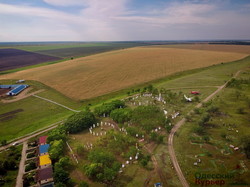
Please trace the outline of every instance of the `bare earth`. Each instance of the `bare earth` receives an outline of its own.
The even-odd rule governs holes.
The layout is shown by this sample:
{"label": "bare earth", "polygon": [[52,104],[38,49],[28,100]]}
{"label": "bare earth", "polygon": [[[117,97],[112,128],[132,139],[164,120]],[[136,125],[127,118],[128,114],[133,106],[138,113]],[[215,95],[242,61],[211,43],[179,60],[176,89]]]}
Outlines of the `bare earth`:
{"label": "bare earth", "polygon": [[0,79],[17,79],[34,80],[39,81],[57,90],[67,96],[76,100],[81,100],[95,97],[119,90],[138,84],[161,78],[174,73],[191,69],[209,66],[215,64],[237,60],[249,55],[245,53],[220,52],[200,50],[159,47],[146,48],[141,47],[127,49],[104,53],[76,59],[46,66],[26,70],[10,74],[0,76]]}

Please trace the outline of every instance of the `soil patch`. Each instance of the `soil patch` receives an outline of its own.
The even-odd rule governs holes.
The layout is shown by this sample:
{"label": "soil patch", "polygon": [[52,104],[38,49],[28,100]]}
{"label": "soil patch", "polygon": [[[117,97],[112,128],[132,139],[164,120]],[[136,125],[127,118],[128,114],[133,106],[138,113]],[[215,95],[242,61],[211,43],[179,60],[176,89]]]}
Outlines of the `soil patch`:
{"label": "soil patch", "polygon": [[15,115],[20,112],[23,112],[25,110],[21,109],[17,109],[6,113],[0,114],[0,121],[6,121],[11,119],[17,116]]}
{"label": "soil patch", "polygon": [[6,89],[0,88],[0,97],[6,97],[6,93],[10,91],[12,89]]}

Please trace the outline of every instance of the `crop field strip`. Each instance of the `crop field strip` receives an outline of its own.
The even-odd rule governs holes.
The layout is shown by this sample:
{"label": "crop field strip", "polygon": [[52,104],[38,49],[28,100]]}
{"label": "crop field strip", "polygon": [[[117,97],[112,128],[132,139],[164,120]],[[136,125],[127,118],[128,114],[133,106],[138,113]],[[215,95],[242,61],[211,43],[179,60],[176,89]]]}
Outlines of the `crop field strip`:
{"label": "crop field strip", "polygon": [[33,65],[45,62],[60,60],[62,58],[57,57],[40,54],[26,51],[21,50],[17,49],[13,49],[9,48],[10,49],[0,49],[0,71],[3,71],[17,68],[26,66]]}
{"label": "crop field strip", "polygon": [[160,47],[173,48],[185,49],[202,50],[209,51],[226,52],[240,53],[245,54],[250,54],[250,46],[248,45],[231,45],[213,44],[173,44],[175,45],[171,45],[149,46],[152,47],[156,47],[156,48]]}
{"label": "crop field strip", "polygon": [[76,100],[81,100],[95,97],[123,89],[135,85],[158,79],[177,72],[198,68],[205,67],[224,62],[228,62],[244,58],[249,54],[208,51],[198,50],[182,49],[159,47],[137,47],[129,49],[113,51],[72,60],[46,66],[40,67],[0,76],[0,79],[22,79],[39,81],[57,90],[67,96]]}

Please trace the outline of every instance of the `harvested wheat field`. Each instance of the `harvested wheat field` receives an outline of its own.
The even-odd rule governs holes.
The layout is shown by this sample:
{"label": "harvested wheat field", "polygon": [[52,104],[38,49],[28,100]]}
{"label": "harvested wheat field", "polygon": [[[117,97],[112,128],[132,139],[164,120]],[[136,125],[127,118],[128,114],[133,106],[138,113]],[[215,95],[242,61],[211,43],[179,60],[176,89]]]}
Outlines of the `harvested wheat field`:
{"label": "harvested wheat field", "polygon": [[[239,53],[246,54],[250,54],[250,45],[232,45],[214,44],[203,44],[197,43],[199,44],[184,44],[166,45],[162,45],[159,47],[174,48],[185,49],[202,50],[212,51],[227,52]],[[154,47],[158,47],[160,46],[156,46]],[[150,47],[152,47],[151,45]]]}
{"label": "harvested wheat field", "polygon": [[127,49],[104,53],[76,59],[46,66],[26,70],[10,74],[0,76],[0,79],[22,79],[39,81],[59,91],[67,96],[76,100],[81,100],[98,96],[122,89],[133,85],[142,83],[161,78],[174,73],[186,70],[208,66],[215,64],[237,60],[247,56],[247,54],[220,52],[197,50],[154,47],[151,48],[138,47]]}

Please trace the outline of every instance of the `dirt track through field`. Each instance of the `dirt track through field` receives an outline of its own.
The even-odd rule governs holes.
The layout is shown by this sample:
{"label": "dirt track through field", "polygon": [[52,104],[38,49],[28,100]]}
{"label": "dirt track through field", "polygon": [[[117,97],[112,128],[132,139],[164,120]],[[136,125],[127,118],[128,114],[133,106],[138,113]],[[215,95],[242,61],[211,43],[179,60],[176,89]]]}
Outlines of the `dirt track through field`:
{"label": "dirt track through field", "polygon": [[67,96],[76,100],[81,100],[95,97],[143,83],[168,76],[169,75],[178,72],[192,69],[210,66],[216,64],[237,60],[246,57],[248,54],[225,52],[221,52],[198,50],[183,49],[154,47],[150,48],[137,47],[129,49],[113,51],[76,59],[59,63],[31,69],[5,75],[1,75],[0,79],[17,79],[34,80],[39,81],[57,90]]}
{"label": "dirt track through field", "polygon": [[46,101],[57,105],[67,109],[68,110],[75,112],[78,112],[76,113],[80,112],[80,111],[72,109],[66,106],[56,102],[43,97],[32,94],[34,95],[31,95],[35,97]]}

